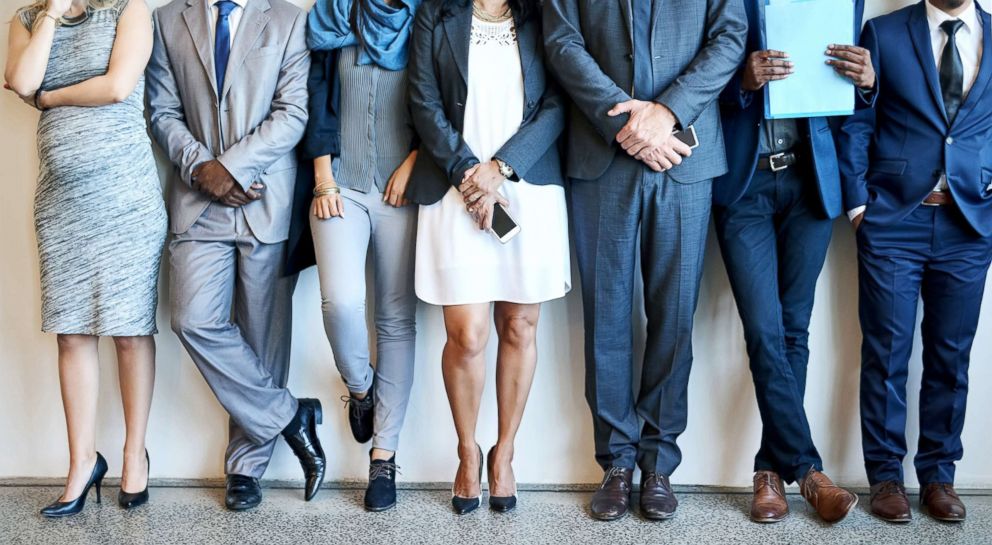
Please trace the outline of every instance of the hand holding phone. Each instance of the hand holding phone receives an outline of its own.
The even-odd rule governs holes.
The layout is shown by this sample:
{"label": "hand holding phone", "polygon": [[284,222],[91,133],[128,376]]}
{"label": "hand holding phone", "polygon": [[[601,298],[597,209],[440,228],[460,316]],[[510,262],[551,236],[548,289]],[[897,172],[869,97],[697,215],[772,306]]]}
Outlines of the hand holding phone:
{"label": "hand holding phone", "polygon": [[505,244],[508,242],[520,232],[520,227],[512,218],[502,204],[496,203],[493,208],[492,226],[490,231],[501,243]]}

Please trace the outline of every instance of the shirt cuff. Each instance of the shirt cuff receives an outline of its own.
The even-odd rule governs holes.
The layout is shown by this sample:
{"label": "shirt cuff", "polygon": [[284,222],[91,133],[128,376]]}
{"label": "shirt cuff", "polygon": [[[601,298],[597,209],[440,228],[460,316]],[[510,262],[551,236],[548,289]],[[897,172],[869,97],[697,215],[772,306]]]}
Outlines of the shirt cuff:
{"label": "shirt cuff", "polygon": [[864,213],[866,209],[866,205],[862,205],[848,211],[847,214],[849,221],[853,222],[855,218],[857,218],[860,214]]}

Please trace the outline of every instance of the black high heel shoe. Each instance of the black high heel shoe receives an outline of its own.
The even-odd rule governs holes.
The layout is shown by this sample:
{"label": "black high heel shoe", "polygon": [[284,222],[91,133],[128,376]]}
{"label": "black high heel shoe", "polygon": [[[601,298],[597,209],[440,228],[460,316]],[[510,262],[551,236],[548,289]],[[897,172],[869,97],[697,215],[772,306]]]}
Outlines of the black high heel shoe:
{"label": "black high heel shoe", "polygon": [[479,496],[471,498],[465,498],[455,495],[454,490],[454,483],[452,487],[452,497],[451,502],[454,512],[459,515],[464,515],[476,510],[481,504],[482,495],[481,488],[482,467],[484,460],[483,454],[481,448],[477,445],[479,460],[479,474],[478,476],[480,488],[480,492]]}
{"label": "black high heel shoe", "polygon": [[43,517],[53,518],[66,517],[75,515],[81,512],[85,505],[86,498],[91,488],[95,486],[96,492],[96,502],[101,504],[101,488],[103,479],[106,474],[108,469],[107,462],[99,452],[97,452],[97,459],[90,477],[82,493],[76,499],[66,502],[56,501],[42,509],[40,513]]}
{"label": "black high heel shoe", "polygon": [[[146,485],[144,489],[137,493],[128,493],[123,490],[123,484],[118,496],[118,505],[125,509],[130,509],[138,507],[147,503],[149,499],[148,486],[148,477],[146,477]],[[146,463],[147,475],[150,476],[150,458],[146,448]]]}
{"label": "black high heel shoe", "polygon": [[489,502],[490,510],[502,513],[508,512],[514,509],[517,503],[516,487],[514,487],[514,493],[510,496],[495,496],[491,493],[494,480],[493,465],[493,453],[496,447],[494,445],[490,450],[486,459],[488,479],[490,490]]}

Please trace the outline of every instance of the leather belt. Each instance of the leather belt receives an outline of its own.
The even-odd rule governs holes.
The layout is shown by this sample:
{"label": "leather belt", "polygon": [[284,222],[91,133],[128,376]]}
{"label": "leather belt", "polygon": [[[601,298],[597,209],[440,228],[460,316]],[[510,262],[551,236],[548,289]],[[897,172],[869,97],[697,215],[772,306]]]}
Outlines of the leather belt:
{"label": "leather belt", "polygon": [[786,169],[797,164],[800,160],[800,155],[794,151],[788,151],[767,156],[759,157],[757,165],[757,169],[762,170],[770,170],[776,172]]}
{"label": "leather belt", "polygon": [[940,191],[933,191],[923,200],[922,204],[925,206],[941,206],[953,204],[953,198],[950,192]]}

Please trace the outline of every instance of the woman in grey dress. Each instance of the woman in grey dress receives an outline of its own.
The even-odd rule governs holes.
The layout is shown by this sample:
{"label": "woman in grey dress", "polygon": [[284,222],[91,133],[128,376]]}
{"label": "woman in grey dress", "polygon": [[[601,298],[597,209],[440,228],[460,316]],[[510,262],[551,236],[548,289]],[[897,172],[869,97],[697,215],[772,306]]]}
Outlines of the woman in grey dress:
{"label": "woman in grey dress", "polygon": [[97,338],[105,335],[115,339],[126,427],[120,504],[127,509],[146,502],[148,465],[145,434],[153,390],[158,272],[166,233],[166,215],[143,112],[143,72],[152,48],[150,13],[144,1],[112,0],[44,0],[21,9],[10,27],[9,50],[5,75],[6,87],[42,112],[37,131],[40,171],[35,200],[35,219],[40,259],[42,298],[42,330],[58,334],[60,380],[69,441],[70,467],[63,496],[41,512],[49,517],[73,515],[81,511],[91,485],[98,493],[108,464],[95,448],[99,377]]}

